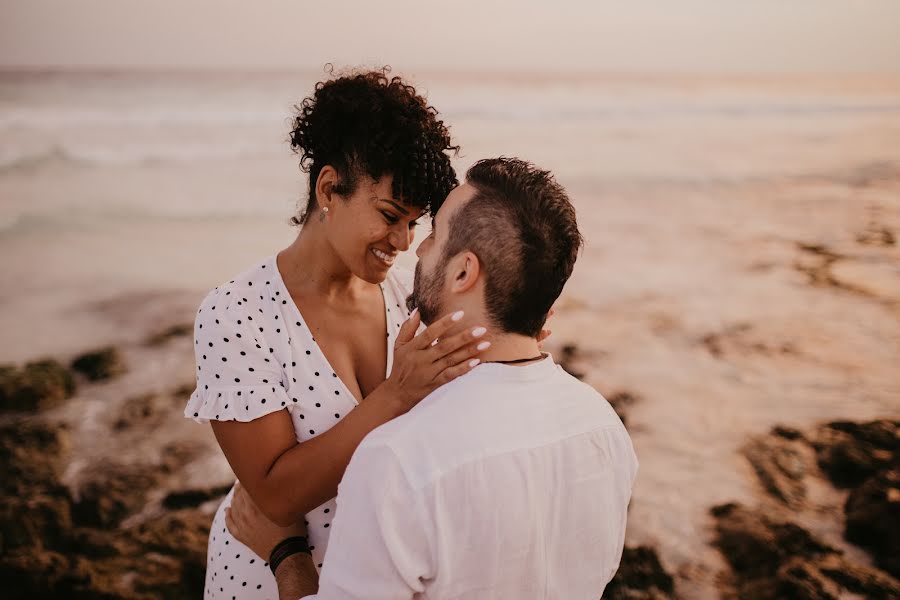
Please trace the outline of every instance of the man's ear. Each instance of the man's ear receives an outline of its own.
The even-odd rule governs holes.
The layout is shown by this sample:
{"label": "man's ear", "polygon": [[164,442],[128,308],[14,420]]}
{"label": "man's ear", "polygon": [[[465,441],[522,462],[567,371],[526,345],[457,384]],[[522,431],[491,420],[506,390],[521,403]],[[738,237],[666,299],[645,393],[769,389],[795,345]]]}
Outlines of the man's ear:
{"label": "man's ear", "polygon": [[338,181],[338,176],[336,170],[330,165],[326,165],[320,170],[316,183],[315,189],[317,205],[320,210],[326,207],[331,207],[334,193],[333,190]]}
{"label": "man's ear", "polygon": [[453,293],[464,293],[470,290],[476,283],[480,275],[480,262],[477,256],[472,252],[468,251],[460,254],[452,260],[452,268],[449,270],[452,275],[452,280],[450,283],[450,291]]}

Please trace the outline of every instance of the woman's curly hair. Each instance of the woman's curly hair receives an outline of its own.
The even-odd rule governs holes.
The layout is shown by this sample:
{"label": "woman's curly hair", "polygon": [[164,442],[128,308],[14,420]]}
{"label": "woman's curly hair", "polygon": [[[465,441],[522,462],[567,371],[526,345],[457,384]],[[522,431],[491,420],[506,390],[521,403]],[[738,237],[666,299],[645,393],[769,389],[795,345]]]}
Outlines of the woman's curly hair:
{"label": "woman's curly hair", "polygon": [[450,164],[449,151],[458,152],[459,147],[452,145],[448,128],[437,117],[437,113],[414,88],[398,76],[388,77],[390,69],[386,67],[380,70],[355,73],[316,83],[314,95],[306,98],[297,106],[290,136],[291,146],[300,157],[300,169],[309,174],[309,195],[305,210],[291,220],[294,225],[304,224],[317,205],[315,194],[316,181],[323,167],[330,164],[337,172],[340,181],[334,190],[345,197],[355,191],[360,173],[377,180],[384,175],[393,175],[393,196],[412,206],[435,212],[450,190],[457,185],[456,173]]}

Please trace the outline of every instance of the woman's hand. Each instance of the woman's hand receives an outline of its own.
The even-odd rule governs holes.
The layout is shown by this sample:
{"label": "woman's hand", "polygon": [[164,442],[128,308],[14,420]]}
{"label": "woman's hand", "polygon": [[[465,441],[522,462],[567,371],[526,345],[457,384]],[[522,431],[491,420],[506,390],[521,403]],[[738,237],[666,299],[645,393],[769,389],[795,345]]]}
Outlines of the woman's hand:
{"label": "woman's hand", "polygon": [[391,390],[391,396],[400,402],[400,414],[407,411],[438,387],[466,373],[479,364],[478,356],[490,346],[490,342],[485,339],[486,329],[482,327],[468,327],[461,329],[456,325],[463,316],[462,311],[447,315],[436,321],[419,334],[415,335],[421,321],[419,312],[415,311],[401,328],[395,343],[392,373],[385,383]]}
{"label": "woman's hand", "polygon": [[230,508],[226,508],[226,525],[233,536],[265,561],[269,560],[271,553],[275,546],[283,540],[290,537],[307,535],[307,529],[303,519],[289,527],[282,527],[271,522],[256,505],[246,490],[237,481]]}

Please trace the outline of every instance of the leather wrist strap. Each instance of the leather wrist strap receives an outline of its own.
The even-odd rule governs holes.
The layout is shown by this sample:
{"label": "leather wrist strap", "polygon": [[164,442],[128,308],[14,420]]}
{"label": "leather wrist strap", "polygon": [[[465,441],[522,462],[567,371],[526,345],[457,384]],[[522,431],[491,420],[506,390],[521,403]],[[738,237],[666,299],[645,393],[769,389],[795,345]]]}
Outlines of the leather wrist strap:
{"label": "leather wrist strap", "polygon": [[275,546],[271,553],[269,560],[269,567],[274,575],[279,564],[287,557],[299,553],[305,553],[311,555],[307,537],[301,536],[296,536],[285,539]]}

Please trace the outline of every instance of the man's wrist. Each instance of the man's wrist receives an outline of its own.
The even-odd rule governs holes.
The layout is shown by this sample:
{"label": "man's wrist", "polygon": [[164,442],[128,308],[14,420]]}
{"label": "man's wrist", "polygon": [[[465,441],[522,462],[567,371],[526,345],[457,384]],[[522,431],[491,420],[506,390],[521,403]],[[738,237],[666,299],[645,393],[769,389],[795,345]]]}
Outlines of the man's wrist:
{"label": "man's wrist", "polygon": [[283,540],[276,545],[270,553],[269,562],[270,568],[274,574],[277,568],[282,561],[293,554],[302,553],[311,555],[307,536],[292,536]]}
{"label": "man's wrist", "polygon": [[279,593],[280,600],[297,600],[306,596],[316,594],[318,589],[318,575],[311,555],[303,553],[297,553],[284,558],[277,567],[275,571],[275,577]]}

